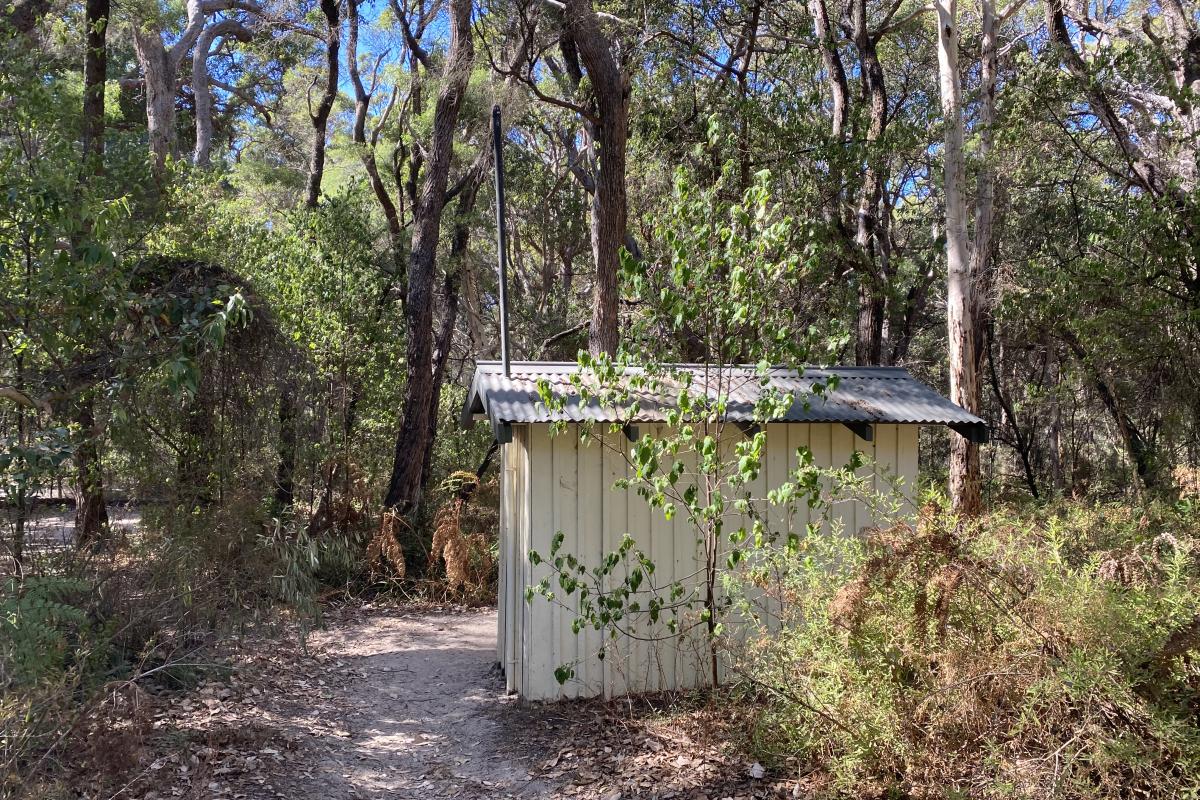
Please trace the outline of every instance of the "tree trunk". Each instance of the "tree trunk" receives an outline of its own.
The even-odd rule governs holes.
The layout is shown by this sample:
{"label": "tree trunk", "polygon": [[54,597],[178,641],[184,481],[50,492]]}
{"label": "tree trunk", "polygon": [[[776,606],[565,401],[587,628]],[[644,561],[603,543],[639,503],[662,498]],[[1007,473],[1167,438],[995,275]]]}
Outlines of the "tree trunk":
{"label": "tree trunk", "polygon": [[328,119],[337,95],[341,31],[339,13],[339,0],[321,0],[320,6],[326,21],[327,30],[326,51],[326,81],[323,93],[315,111],[310,109],[310,120],[313,130],[313,141],[306,187],[306,208],[317,208],[324,171]]}
{"label": "tree trunk", "polygon": [[444,298],[443,316],[437,339],[433,362],[433,387],[430,408],[429,429],[425,450],[422,481],[426,486],[431,473],[432,445],[436,438],[441,393],[444,385],[446,369],[457,323],[460,300],[460,288],[466,268],[471,228],[471,217],[484,173],[483,161],[478,168],[472,167],[472,174],[468,176],[459,195],[450,246],[449,261],[443,286]]}
{"label": "tree trunk", "polygon": [[93,175],[101,170],[104,151],[105,95],[105,84],[107,72],[107,34],[110,12],[110,0],[86,0],[86,46],[85,50],[82,147],[85,164],[84,174],[88,174],[87,161],[95,160],[90,171]]}
{"label": "tree trunk", "polygon": [[865,271],[860,276],[858,291],[858,306],[856,320],[855,352],[856,364],[863,366],[881,365],[883,356],[883,329],[885,309],[885,295],[875,275]]}
{"label": "tree trunk", "polygon": [[195,143],[192,162],[197,166],[209,166],[213,135],[212,95],[207,65],[213,43],[218,37],[231,36],[243,42],[251,41],[251,32],[234,20],[225,19],[201,31],[194,46],[192,64],[192,87],[194,99],[195,133]]}
{"label": "tree trunk", "polygon": [[883,186],[880,141],[885,129],[887,120],[887,97],[883,70],[877,54],[877,39],[868,28],[866,0],[855,0],[851,14],[854,43],[862,65],[863,90],[869,105],[869,122],[865,140],[865,168],[858,198],[855,225],[854,243],[858,251],[860,264],[856,359],[860,365],[879,365],[883,357],[883,337],[888,280],[878,244],[880,202]]}
{"label": "tree trunk", "polygon": [[79,400],[76,409],[76,421],[80,428],[81,437],[76,447],[74,458],[76,470],[76,499],[75,530],[76,544],[82,547],[103,538],[109,522],[104,494],[102,470],[99,452],[100,430],[96,423],[93,398],[89,396]]}
{"label": "tree trunk", "polygon": [[592,198],[590,228],[596,272],[589,349],[594,353],[615,354],[619,345],[619,287],[620,251],[625,241],[627,222],[626,179],[626,158],[629,104],[629,86],[627,78],[615,59],[611,44],[600,28],[598,18],[589,0],[568,0],[564,12],[564,22],[567,33],[576,46],[595,93],[595,107],[598,120],[595,126],[598,149],[595,188]]}
{"label": "tree trunk", "polygon": [[420,195],[413,211],[413,232],[407,291],[406,350],[407,384],[391,477],[384,502],[385,507],[410,517],[420,504],[426,449],[429,445],[429,419],[434,391],[433,356],[433,286],[438,241],[453,151],[454,133],[474,58],[474,51],[470,24],[471,0],[450,0],[450,44],[444,70],[443,84],[435,106],[428,162]]}
{"label": "tree trunk", "polygon": [[219,35],[234,35],[242,41],[250,40],[250,32],[233,19],[220,20],[210,31],[205,31],[205,22],[214,14],[234,8],[258,13],[261,9],[254,0],[187,0],[187,23],[169,48],[164,44],[162,27],[144,26],[136,20],[132,27],[134,49],[142,71],[150,146],[156,172],[161,173],[168,158],[176,156],[175,103],[177,75],[184,58],[194,46],[198,52],[193,55],[193,73],[198,67],[202,74],[202,80],[193,79],[202,96],[197,96],[197,153],[204,138],[211,144],[211,127],[202,131],[199,126],[205,124],[211,126],[211,109],[203,105],[210,102],[207,72],[207,58],[213,39]]}
{"label": "tree trunk", "polygon": [[[82,133],[83,167],[81,171],[81,184],[103,173],[105,142],[105,85],[107,70],[107,34],[110,12],[110,0],[87,0],[85,8],[86,42],[85,56]],[[95,420],[94,398],[90,394],[78,399],[75,408],[75,420],[80,430],[80,438],[74,453],[74,463],[76,470],[76,499],[75,532],[77,544],[83,545],[103,537],[108,525],[102,467],[98,445],[104,431]]]}
{"label": "tree trunk", "polygon": [[136,55],[142,69],[150,150],[156,171],[161,172],[165,167],[167,160],[175,154],[175,98],[176,66],[163,46],[160,34],[156,31],[142,31],[135,25],[133,29],[133,38]]}
{"label": "tree trunk", "polygon": [[[973,313],[976,305],[969,253],[965,188],[964,128],[958,55],[960,32],[957,22],[957,0],[937,0],[939,82],[945,132],[944,167],[944,196],[946,219],[947,283],[947,321],[951,400],[973,413],[979,413],[978,377]],[[950,492],[955,512],[967,516],[975,516],[982,510],[979,448],[962,436],[951,435]]]}

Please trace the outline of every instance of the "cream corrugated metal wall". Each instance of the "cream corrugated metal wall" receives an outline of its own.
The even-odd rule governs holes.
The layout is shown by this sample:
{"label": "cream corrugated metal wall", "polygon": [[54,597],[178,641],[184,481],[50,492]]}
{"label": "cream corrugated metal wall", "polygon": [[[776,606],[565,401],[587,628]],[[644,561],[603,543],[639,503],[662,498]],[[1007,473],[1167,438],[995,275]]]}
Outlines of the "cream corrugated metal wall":
{"label": "cream corrugated metal wall", "polygon": [[[534,701],[694,687],[707,681],[707,648],[700,630],[683,640],[667,637],[665,618],[655,628],[640,622],[635,637],[602,642],[602,633],[588,628],[576,635],[572,630],[576,598],[561,596],[553,603],[540,596],[526,602],[524,590],[552,573],[546,564],[534,567],[527,556],[531,548],[548,557],[553,536],[560,530],[566,535],[560,552],[574,554],[589,568],[599,564],[604,555],[618,548],[627,531],[655,564],[654,584],[662,588],[677,580],[698,587],[703,583],[703,550],[683,513],[668,521],[633,490],[613,490],[614,481],[628,474],[624,453],[630,445],[621,434],[604,434],[604,440],[581,445],[575,425],[553,437],[547,424],[513,425],[513,441],[503,447],[498,657],[505,667],[508,690]],[[818,467],[846,465],[855,449],[866,453],[879,473],[899,477],[907,488],[916,484],[918,425],[876,425],[873,442],[863,441],[842,425],[822,423],[783,423],[766,425],[767,445],[762,471],[750,490],[758,498],[787,480],[787,472],[796,468],[796,449],[808,446]],[[861,502],[845,501],[834,507],[833,514],[850,533],[872,524],[871,511]],[[803,532],[810,519],[803,507],[788,521],[782,509],[771,508],[770,529]],[[572,665],[576,675],[561,686],[554,675],[560,665]],[[641,426],[641,432],[658,437],[666,434],[661,426]],[[741,434],[731,426],[727,429],[730,442]],[[606,657],[597,657],[603,643]],[[875,478],[880,491],[885,482]]]}

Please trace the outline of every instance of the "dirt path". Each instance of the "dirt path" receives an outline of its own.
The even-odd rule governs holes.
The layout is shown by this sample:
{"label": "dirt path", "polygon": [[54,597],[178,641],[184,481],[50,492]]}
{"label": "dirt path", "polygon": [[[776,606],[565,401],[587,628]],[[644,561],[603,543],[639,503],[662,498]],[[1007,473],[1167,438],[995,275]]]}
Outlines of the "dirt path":
{"label": "dirt path", "polygon": [[263,707],[283,738],[303,742],[304,759],[294,759],[287,773],[258,781],[262,797],[311,798],[547,798],[561,794],[551,782],[535,779],[514,750],[508,710],[513,701],[503,695],[503,683],[495,669],[495,612],[371,614],[356,608],[353,620],[332,619],[329,627],[313,636],[311,646],[325,666],[311,694],[264,699]]}
{"label": "dirt path", "polygon": [[240,644],[230,672],[187,691],[147,697],[138,707],[151,732],[135,778],[115,795],[110,791],[87,797],[141,800],[384,800],[578,797],[590,800],[759,798],[796,797],[792,784],[771,779],[730,740],[729,709],[692,696],[529,705],[504,695],[502,678],[495,669],[495,611],[434,611],[366,605],[334,610],[327,615],[325,628],[311,636],[308,653],[286,640],[251,636]]}

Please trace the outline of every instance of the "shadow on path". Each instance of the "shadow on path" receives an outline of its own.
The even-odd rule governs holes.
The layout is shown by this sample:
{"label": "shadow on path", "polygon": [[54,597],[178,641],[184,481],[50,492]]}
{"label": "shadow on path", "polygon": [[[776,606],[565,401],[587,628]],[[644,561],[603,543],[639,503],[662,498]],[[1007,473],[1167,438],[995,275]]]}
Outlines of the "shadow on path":
{"label": "shadow on path", "polygon": [[330,798],[534,798],[559,796],[553,787],[531,777],[528,765],[511,747],[521,734],[507,728],[515,718],[505,712],[513,699],[503,696],[503,683],[494,668],[496,613],[434,614],[423,613],[374,615],[357,612],[354,620],[332,621],[329,629],[313,636],[313,647],[321,653],[324,668],[283,697],[265,705],[263,721],[290,738],[304,742],[286,775],[256,787],[244,787],[245,797]]}

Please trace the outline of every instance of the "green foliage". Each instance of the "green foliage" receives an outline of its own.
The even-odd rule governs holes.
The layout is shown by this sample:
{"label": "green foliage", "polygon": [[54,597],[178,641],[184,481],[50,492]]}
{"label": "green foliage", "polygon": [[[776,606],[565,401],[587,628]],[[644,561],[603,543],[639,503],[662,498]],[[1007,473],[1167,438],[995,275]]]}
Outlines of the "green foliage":
{"label": "green foliage", "polygon": [[85,655],[90,623],[86,609],[73,603],[80,597],[86,597],[91,587],[86,581],[56,577],[31,577],[24,580],[10,578],[0,591],[0,682],[7,691],[38,683],[60,673],[70,665],[71,661]]}
{"label": "green foliage", "polygon": [[1190,797],[1200,777],[1200,729],[1194,711],[1200,697],[1193,654],[1200,641],[1196,599],[1200,583],[1200,519],[1163,508],[1065,506],[1035,512],[997,513],[969,526],[943,515],[931,504],[915,528],[903,524],[863,539],[809,535],[796,554],[780,556],[778,595],[785,601],[782,629],[753,639],[738,657],[736,671],[761,708],[752,740],[763,758],[795,758],[827,777],[826,795],[856,797],[866,790],[912,796],[1043,797],[1049,790],[1062,797]]}
{"label": "green foliage", "polygon": [[[656,564],[636,539],[646,531],[625,532],[620,545],[593,564],[584,554],[560,552],[565,536],[557,534],[548,555],[529,553],[532,564],[549,566],[549,574],[527,589],[527,600],[539,595],[571,610],[575,634],[589,627],[612,639],[623,635],[665,641],[701,632],[708,645],[714,682],[724,618],[740,603],[735,574],[753,573],[761,554],[780,548],[791,551],[799,541],[789,522],[799,510],[820,510],[834,500],[863,495],[862,454],[854,453],[846,466],[819,467],[807,447],[789,455],[796,467],[775,486],[758,487],[768,437],[764,430],[747,431],[729,422],[729,398],[749,390],[759,393],[752,416],[758,424],[777,419],[801,397],[769,390],[769,369],[777,365],[798,366],[822,344],[837,349],[837,336],[822,340],[815,328],[796,336],[794,309],[778,303],[778,296],[799,286],[814,267],[795,254],[800,224],[780,213],[769,192],[769,175],[762,171],[736,204],[723,199],[724,180],[703,191],[690,186],[682,170],[678,175],[671,214],[661,222],[660,238],[668,250],[655,264],[638,264],[627,253],[622,274],[626,289],[650,310],[618,358],[579,353],[580,370],[570,378],[581,407],[617,409],[622,420],[637,421],[642,397],[665,409],[665,423],[623,449],[620,419],[598,435],[592,422],[578,424],[580,439],[620,453],[628,463],[628,476],[615,481],[614,490],[635,492],[668,521],[679,515],[688,523],[705,563],[694,580],[656,580]],[[660,341],[686,341],[699,348],[700,366],[690,369],[669,363]],[[551,409],[566,402],[543,380],[539,385],[540,400]],[[813,380],[813,395],[831,387]],[[729,370],[729,366],[753,362],[753,368]],[[714,122],[711,137],[720,135]]]}

